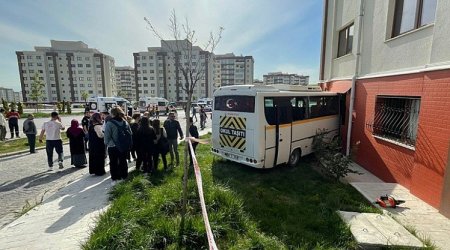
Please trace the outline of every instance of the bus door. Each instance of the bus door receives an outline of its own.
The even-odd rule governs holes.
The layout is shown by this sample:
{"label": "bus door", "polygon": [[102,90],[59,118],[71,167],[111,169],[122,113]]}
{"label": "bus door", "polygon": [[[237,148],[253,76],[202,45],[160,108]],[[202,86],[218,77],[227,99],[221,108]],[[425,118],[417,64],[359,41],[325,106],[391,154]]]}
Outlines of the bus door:
{"label": "bus door", "polygon": [[265,152],[265,167],[273,167],[280,164],[287,163],[289,159],[291,148],[292,124],[292,109],[291,98],[287,97],[265,97],[265,115],[269,126],[266,127],[265,135],[266,139]]}

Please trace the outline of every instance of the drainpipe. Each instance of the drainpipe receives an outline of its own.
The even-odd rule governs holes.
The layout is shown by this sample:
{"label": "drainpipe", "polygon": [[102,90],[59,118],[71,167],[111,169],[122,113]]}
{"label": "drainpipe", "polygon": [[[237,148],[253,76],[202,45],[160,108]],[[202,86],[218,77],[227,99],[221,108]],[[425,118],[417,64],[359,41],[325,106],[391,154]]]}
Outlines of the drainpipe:
{"label": "drainpipe", "polygon": [[358,21],[358,31],[356,47],[355,70],[355,72],[352,78],[352,82],[350,99],[349,110],[348,115],[349,113],[348,124],[347,136],[346,145],[346,156],[350,155],[351,136],[352,126],[352,114],[354,109],[354,105],[356,82],[359,72],[361,48],[360,49],[362,28],[363,23],[364,9],[364,0],[360,0],[360,7]]}

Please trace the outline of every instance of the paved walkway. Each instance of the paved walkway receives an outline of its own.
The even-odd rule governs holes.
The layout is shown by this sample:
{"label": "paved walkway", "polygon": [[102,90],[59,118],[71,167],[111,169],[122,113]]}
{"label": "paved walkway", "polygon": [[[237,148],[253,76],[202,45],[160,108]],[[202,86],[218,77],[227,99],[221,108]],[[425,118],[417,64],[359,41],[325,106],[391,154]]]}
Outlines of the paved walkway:
{"label": "paved walkway", "polygon": [[[81,176],[43,201],[39,206],[37,206],[11,223],[0,229],[0,249],[15,249],[19,250],[28,249],[80,249],[81,244],[86,241],[95,225],[97,217],[108,207],[108,194],[111,188],[111,182],[108,170],[107,174],[101,177],[92,176],[86,173]],[[203,135],[211,131],[211,128],[199,131],[199,135]]]}
{"label": "paved walkway", "polygon": [[381,195],[389,194],[400,200],[405,200],[406,202],[397,208],[384,208],[383,211],[393,217],[404,226],[414,228],[421,239],[429,239],[441,250],[450,249],[450,220],[441,214],[434,208],[410,193],[406,188],[396,183],[385,183],[369,172],[356,164],[353,164],[353,168],[364,174],[362,175],[352,174],[344,178],[372,203]]}

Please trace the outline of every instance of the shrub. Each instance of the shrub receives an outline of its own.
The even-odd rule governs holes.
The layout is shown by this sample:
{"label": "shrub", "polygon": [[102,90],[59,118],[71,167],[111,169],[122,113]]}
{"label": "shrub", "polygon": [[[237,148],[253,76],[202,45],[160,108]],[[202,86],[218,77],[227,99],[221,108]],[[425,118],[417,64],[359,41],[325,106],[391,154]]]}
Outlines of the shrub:
{"label": "shrub", "polygon": [[22,102],[19,102],[18,105],[18,112],[21,116],[23,114],[23,110],[24,106]]}
{"label": "shrub", "polygon": [[323,130],[319,130],[314,139],[313,144],[313,148],[315,152],[316,157],[320,163],[319,165],[323,168],[323,172],[329,177],[337,181],[341,178],[346,176],[350,173],[362,174],[350,168],[351,160],[350,158],[342,154],[342,145],[340,137],[336,137],[332,139],[327,138],[327,131]]}
{"label": "shrub", "polygon": [[71,108],[71,104],[68,100],[67,105],[67,114],[71,114],[72,112]]}
{"label": "shrub", "polygon": [[62,114],[62,103],[61,102],[57,102],[57,105],[58,113]]}

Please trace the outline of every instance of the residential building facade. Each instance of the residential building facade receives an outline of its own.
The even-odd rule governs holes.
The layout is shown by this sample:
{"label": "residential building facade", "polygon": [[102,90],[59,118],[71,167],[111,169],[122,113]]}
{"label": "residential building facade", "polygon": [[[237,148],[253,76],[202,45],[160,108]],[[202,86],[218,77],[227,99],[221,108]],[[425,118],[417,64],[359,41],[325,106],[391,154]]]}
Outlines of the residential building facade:
{"label": "residential building facade", "polygon": [[276,84],[301,85],[305,86],[309,84],[309,76],[305,76],[296,74],[292,74],[279,72],[273,72],[271,73],[266,74],[268,75],[263,75],[263,82],[265,85]]}
{"label": "residential building facade", "polygon": [[51,47],[35,47],[34,51],[16,51],[23,98],[25,102],[33,102],[29,97],[31,92],[31,88],[36,72],[41,81],[45,84],[42,100],[45,103],[53,103],[59,101],[63,101],[80,102],[84,101],[82,95],[85,91],[90,96],[112,96],[116,95],[115,73],[114,58],[104,54],[96,49],[89,48],[88,45],[80,41],[61,41],[51,40]]}
{"label": "residential building facade", "polygon": [[343,136],[348,152],[352,152],[356,162],[386,182],[398,183],[409,189],[411,193],[430,204],[446,216],[450,218],[450,163],[449,159],[450,137],[450,51],[450,19],[448,15],[450,8],[450,2],[443,0],[411,1],[402,0],[390,1],[339,0],[333,1],[325,0],[320,77],[324,89],[340,92],[346,95],[348,110],[344,124]]}
{"label": "residential building facade", "polygon": [[117,67],[115,68],[116,74],[115,72],[116,78],[116,84],[117,92],[118,96],[122,97],[130,101],[139,101],[136,97],[136,91],[135,72],[134,68],[127,66],[123,67]]}
{"label": "residential building facade", "polygon": [[232,53],[225,54],[219,55],[214,55],[214,87],[217,88],[221,86],[253,84],[254,70],[254,60],[252,56],[236,56]]}
{"label": "residential building facade", "polygon": [[15,101],[14,90],[12,89],[0,87],[0,101],[2,100],[6,100],[8,102],[13,102]]}
{"label": "residential building facade", "polygon": [[213,89],[212,86],[212,66],[211,53],[191,44],[186,40],[161,40],[161,47],[149,47],[148,51],[133,53],[134,60],[136,98],[145,97],[163,97],[172,102],[185,103],[188,98],[187,92],[183,90],[181,86],[187,84],[181,70],[181,66],[193,69],[193,75],[198,77],[198,81],[195,86],[193,94],[194,99],[202,97],[211,97]]}

